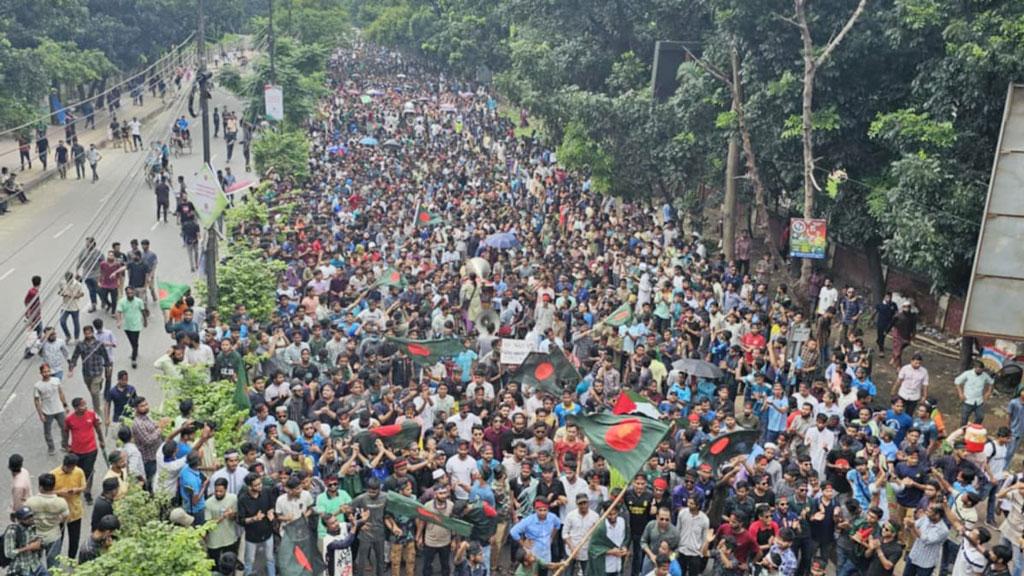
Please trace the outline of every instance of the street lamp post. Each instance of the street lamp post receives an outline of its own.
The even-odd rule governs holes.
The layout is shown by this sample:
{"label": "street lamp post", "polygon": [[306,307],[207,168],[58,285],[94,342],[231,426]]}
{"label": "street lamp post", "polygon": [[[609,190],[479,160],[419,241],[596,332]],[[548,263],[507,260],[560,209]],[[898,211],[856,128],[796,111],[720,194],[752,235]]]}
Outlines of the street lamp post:
{"label": "street lamp post", "polygon": [[[199,17],[197,38],[198,44],[199,70],[198,76],[203,146],[203,163],[208,166],[211,161],[209,113],[208,101],[210,96],[208,84],[211,75],[207,69],[207,57],[205,33],[205,8],[206,0],[199,0]],[[217,233],[214,225],[207,230],[206,260],[207,306],[209,311],[215,310],[218,304],[219,294],[216,269],[218,258]]]}

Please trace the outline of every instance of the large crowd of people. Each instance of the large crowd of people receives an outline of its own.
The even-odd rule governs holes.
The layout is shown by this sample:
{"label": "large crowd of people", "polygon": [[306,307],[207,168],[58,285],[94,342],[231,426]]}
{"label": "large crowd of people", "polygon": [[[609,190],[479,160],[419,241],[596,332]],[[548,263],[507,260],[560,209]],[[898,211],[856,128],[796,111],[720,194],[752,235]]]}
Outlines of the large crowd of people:
{"label": "large crowd of people", "polygon": [[[94,398],[77,400],[65,418],[66,400],[46,386],[52,367],[41,368],[39,413],[52,451],[51,420],[63,426],[68,451],[63,466],[29,484],[13,456],[16,530],[6,532],[3,548],[17,574],[42,574],[61,551],[65,532],[69,554],[87,562],[104,551],[118,527],[112,504],[135,482],[175,500],[169,520],[186,525],[216,522],[206,543],[222,574],[279,569],[274,549],[284,525],[315,514],[326,574],[455,575],[589,573],[619,576],[704,574],[886,576],[900,568],[905,576],[1019,576],[1024,510],[1024,477],[1010,464],[1024,430],[1024,393],[1011,402],[1008,423],[986,411],[993,381],[980,364],[950,382],[930,381],[925,359],[912,345],[917,320],[912,301],[887,298],[871,309],[852,287],[841,291],[817,273],[807,298],[792,296],[771,262],[744,236],[732,262],[686,226],[674,207],[622,203],[593,193],[588,174],[566,171],[543,141],[516,134],[528,119],[503,116],[492,93],[375,46],[341,50],[331,58],[330,94],[308,126],[310,178],[304,182],[270,170],[260,199],[271,207],[269,224],[244,223],[230,241],[284,263],[271,317],[258,322],[240,302],[230,314],[217,314],[186,295],[168,313],[170,348],[157,367],[171,374],[184,364],[208,367],[213,379],[237,380],[242,354],[257,358],[244,375],[251,412],[241,446],[211,448],[211,426],[191,422],[187,400],[177,422],[153,421],[148,403],[123,382],[109,383],[112,362],[90,325],[75,348],[68,376],[79,361]],[[673,426],[635,477],[623,478],[594,450],[571,416],[610,411],[624,395]],[[524,386],[512,346],[542,353],[562,352],[581,374],[557,395]],[[433,516],[460,517],[478,501],[487,505],[469,537],[391,508],[387,491],[415,499]],[[88,483],[102,436],[100,421],[133,410],[95,501]],[[425,366],[393,338],[461,341],[460,351]],[[702,456],[720,437],[743,431],[757,433],[756,449],[713,464]],[[403,445],[360,445],[358,433],[407,422],[417,423],[420,435]],[[959,393],[963,407],[959,427],[936,410],[934,389]],[[78,548],[84,499],[93,508],[85,546]],[[120,321],[148,319],[112,297]],[[895,379],[883,381],[875,366],[882,359],[899,368]],[[608,320],[627,303],[628,318]],[[395,271],[400,281],[379,281]]]}

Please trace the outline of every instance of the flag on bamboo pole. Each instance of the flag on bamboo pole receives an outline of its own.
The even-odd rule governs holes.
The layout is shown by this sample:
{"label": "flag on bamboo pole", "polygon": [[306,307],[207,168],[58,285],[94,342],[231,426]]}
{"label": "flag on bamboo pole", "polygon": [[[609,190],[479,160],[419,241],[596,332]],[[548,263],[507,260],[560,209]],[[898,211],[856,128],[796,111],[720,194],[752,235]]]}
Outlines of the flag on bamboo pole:
{"label": "flag on bamboo pole", "polygon": [[434,365],[441,357],[454,357],[465,350],[461,340],[454,338],[449,338],[433,340],[418,340],[394,337],[390,337],[386,339],[396,344],[413,362],[422,365]]}
{"label": "flag on bamboo pole", "polygon": [[629,322],[633,316],[629,302],[624,303],[599,323],[613,327],[619,327]]}
{"label": "flag on bamboo pole", "polygon": [[564,388],[564,382],[569,382],[569,385],[574,387],[581,379],[580,374],[557,346],[553,346],[550,353],[536,352],[530,352],[512,376],[512,380],[535,388],[539,387],[546,392],[559,398]]}
{"label": "flag on bamboo pole", "polygon": [[668,433],[670,426],[663,422],[640,416],[601,413],[592,415],[570,415],[569,420],[577,424],[588,439],[593,451],[605,458],[610,469],[617,470],[628,482],[640,470],[661,441]]}
{"label": "flag on bamboo pole", "polygon": [[421,426],[416,422],[408,419],[400,424],[381,426],[360,432],[354,436],[354,440],[359,446],[361,454],[372,456],[376,454],[376,440],[380,439],[389,450],[395,450],[406,447],[419,440],[421,433]]}
{"label": "flag on bamboo pole", "polygon": [[453,534],[468,538],[472,532],[472,527],[468,522],[440,514],[431,510],[429,506],[421,504],[416,500],[389,490],[386,494],[386,501],[385,510],[397,515],[414,518],[450,530]]}
{"label": "flag on bamboo pole", "polygon": [[190,289],[189,285],[185,284],[180,284],[168,282],[158,282],[158,293],[159,305],[162,310],[168,310],[173,307],[175,303],[188,293]]}
{"label": "flag on bamboo pole", "polygon": [[431,212],[426,207],[419,209],[416,215],[416,226],[427,225],[433,225],[442,223],[443,219],[439,216]]}
{"label": "flag on bamboo pole", "polygon": [[660,419],[660,413],[657,408],[650,400],[634,391],[629,389],[624,389],[620,393],[612,410],[612,413],[617,415],[638,414],[654,419]]}
{"label": "flag on bamboo pole", "polygon": [[292,521],[282,526],[281,541],[277,553],[277,573],[281,576],[319,576],[324,573],[326,567],[317,549],[317,539],[316,532],[313,528],[314,522],[319,522],[319,516],[315,514],[307,518],[303,517]]}

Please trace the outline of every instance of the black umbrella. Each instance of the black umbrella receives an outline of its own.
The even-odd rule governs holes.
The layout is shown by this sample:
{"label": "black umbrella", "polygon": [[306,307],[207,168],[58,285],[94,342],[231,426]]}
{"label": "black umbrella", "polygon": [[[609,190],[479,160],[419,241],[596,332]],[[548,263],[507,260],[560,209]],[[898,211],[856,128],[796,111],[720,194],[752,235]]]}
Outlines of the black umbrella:
{"label": "black umbrella", "polygon": [[718,367],[708,362],[697,359],[681,359],[672,363],[672,368],[681,372],[701,378],[712,379],[717,379],[724,376],[723,371]]}

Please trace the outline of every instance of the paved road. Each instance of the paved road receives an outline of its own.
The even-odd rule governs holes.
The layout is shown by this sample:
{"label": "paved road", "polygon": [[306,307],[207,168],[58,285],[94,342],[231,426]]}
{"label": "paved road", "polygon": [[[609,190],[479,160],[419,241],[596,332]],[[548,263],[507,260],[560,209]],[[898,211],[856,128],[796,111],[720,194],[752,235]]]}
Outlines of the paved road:
{"label": "paved road", "polygon": [[[110,247],[111,241],[120,241],[126,250],[130,239],[148,238],[159,258],[158,279],[187,283],[193,279],[176,223],[156,223],[154,194],[142,178],[143,151],[128,155],[117,149],[107,149],[99,167],[100,180],[94,184],[86,180],[52,180],[33,191],[31,203],[0,219],[0,424],[0,458],[5,466],[10,453],[21,452],[35,484],[36,475],[59,466],[61,455],[47,456],[42,429],[32,404],[31,390],[38,374],[39,359],[21,360],[24,347],[23,298],[33,274],[43,276],[44,324],[56,326],[58,299],[54,288],[64,271],[70,269],[85,237],[94,236],[102,250]],[[128,343],[123,333],[116,330],[113,317],[100,314],[119,338],[114,370],[129,369],[131,383],[147,398],[158,400],[162,397],[151,366],[171,342],[160,321],[152,322],[141,336],[139,369],[133,371],[128,360]],[[185,113],[186,102],[180,101],[142,128],[145,141],[167,137],[173,117]],[[252,176],[246,173],[238,145],[233,161],[227,165],[223,139],[212,139],[213,166],[220,168],[228,165],[239,178]],[[187,180],[203,163],[199,145],[190,156],[171,159],[175,175],[185,175]],[[234,96],[217,88],[210,105],[237,111],[242,107]],[[79,372],[63,386],[67,397],[88,396]],[[10,474],[0,473],[0,507],[10,509]],[[193,136],[198,144],[202,132],[194,121]],[[82,312],[83,324],[98,316]],[[106,468],[98,461],[97,474],[101,476]],[[99,482],[95,482],[94,493],[98,493]]]}

